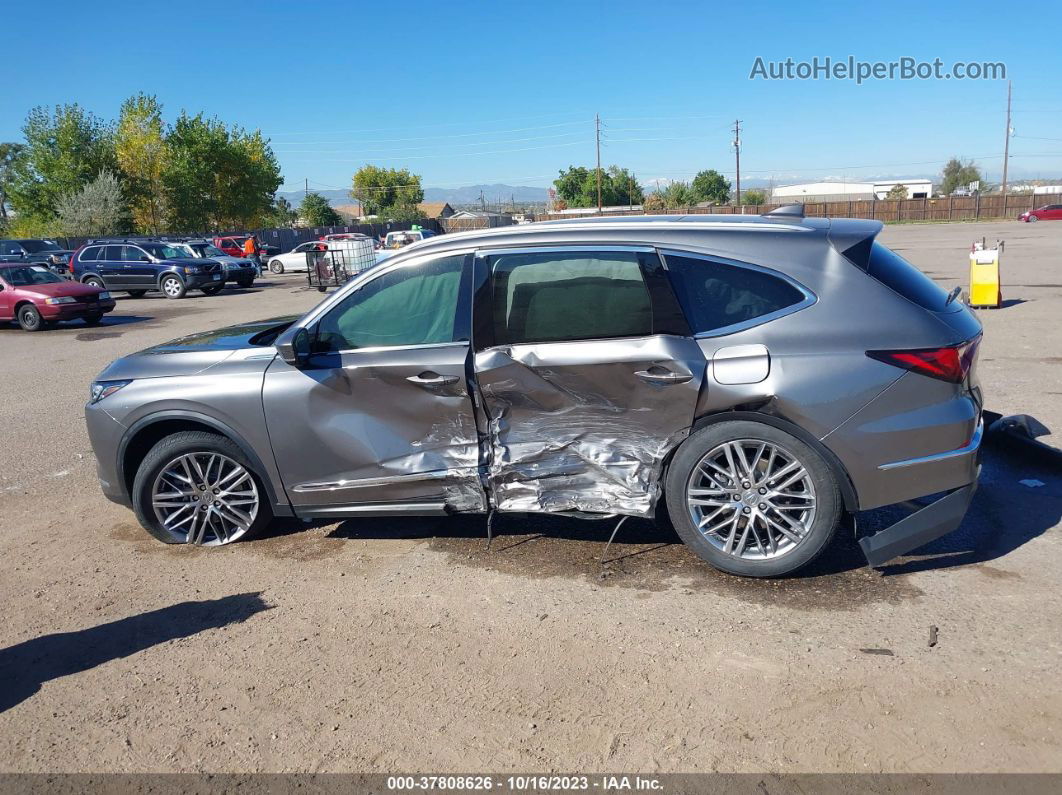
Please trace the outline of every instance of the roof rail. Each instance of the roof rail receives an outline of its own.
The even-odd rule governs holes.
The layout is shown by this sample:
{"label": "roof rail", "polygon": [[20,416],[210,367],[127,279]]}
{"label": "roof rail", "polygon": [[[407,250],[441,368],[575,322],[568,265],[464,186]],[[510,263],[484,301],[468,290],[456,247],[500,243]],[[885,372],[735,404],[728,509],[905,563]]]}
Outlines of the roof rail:
{"label": "roof rail", "polygon": [[764,214],[763,217],[784,218],[805,218],[805,209],[803,204],[798,203],[794,203],[781,206]]}

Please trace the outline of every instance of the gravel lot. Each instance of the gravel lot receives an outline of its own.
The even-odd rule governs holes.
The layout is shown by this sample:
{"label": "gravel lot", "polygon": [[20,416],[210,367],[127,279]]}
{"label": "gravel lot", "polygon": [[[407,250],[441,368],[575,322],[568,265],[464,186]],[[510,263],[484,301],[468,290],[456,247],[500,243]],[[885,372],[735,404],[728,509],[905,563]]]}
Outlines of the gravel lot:
{"label": "gravel lot", "polygon": [[[165,547],[151,540],[128,511],[101,497],[82,417],[89,382],[110,359],[192,331],[309,309],[320,297],[292,275],[214,297],[120,299],[117,313],[97,329],[75,324],[31,335],[12,327],[0,329],[0,551],[0,770],[9,771],[837,771],[1062,771],[1062,540],[1062,476],[991,451],[974,507],[960,531],[880,573],[868,570],[851,540],[841,541],[807,577],[766,583],[727,577],[700,564],[673,536],[636,521],[626,523],[605,567],[598,563],[610,525],[555,518],[501,519],[493,552],[485,552],[483,518],[407,520],[366,519],[330,525],[277,524],[264,538],[216,550]],[[890,226],[881,238],[948,287],[966,283],[968,245],[976,238],[1005,238],[1003,309],[979,312],[985,326],[980,372],[991,410],[1031,414],[1057,432],[1062,426],[1062,223]],[[865,527],[887,520],[879,511],[858,517]],[[938,643],[929,647],[930,626],[939,627]]]}

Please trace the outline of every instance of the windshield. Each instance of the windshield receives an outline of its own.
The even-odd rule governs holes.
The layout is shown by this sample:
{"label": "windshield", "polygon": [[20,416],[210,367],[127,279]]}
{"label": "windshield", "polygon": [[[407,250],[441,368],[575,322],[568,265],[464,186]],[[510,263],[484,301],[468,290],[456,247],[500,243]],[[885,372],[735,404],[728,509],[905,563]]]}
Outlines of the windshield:
{"label": "windshield", "polygon": [[55,251],[62,250],[57,244],[51,241],[43,240],[24,240],[20,242],[23,248],[29,253],[38,253],[46,251]]}
{"label": "windshield", "polygon": [[191,246],[198,257],[208,257],[226,256],[223,251],[212,245],[208,244],[196,244]]}
{"label": "windshield", "polygon": [[0,277],[10,285],[14,287],[19,287],[62,282],[66,281],[42,266],[22,266],[0,269]]}
{"label": "windshield", "polygon": [[183,259],[194,258],[193,254],[186,248],[159,244],[145,244],[140,246],[154,257],[160,259]]}

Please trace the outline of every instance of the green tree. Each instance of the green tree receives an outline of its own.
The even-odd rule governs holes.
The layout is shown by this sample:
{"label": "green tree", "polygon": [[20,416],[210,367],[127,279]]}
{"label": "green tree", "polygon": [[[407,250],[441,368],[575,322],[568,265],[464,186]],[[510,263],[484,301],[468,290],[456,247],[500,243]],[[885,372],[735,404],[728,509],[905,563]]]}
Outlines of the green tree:
{"label": "green tree", "polygon": [[14,162],[10,187],[10,204],[19,215],[44,219],[54,218],[59,200],[77,192],[105,169],[113,171],[116,167],[113,126],[101,120],[76,104],[56,106],[52,112],[40,106],[30,110],[23,128],[25,142],[23,155]]}
{"label": "green tree", "polygon": [[6,227],[9,219],[8,212],[9,195],[14,176],[16,166],[24,155],[25,150],[22,144],[11,142],[0,143],[0,226]]}
{"label": "green tree", "polygon": [[908,199],[908,189],[906,185],[898,183],[892,186],[886,194],[884,199],[891,200]]}
{"label": "green tree", "polygon": [[953,157],[945,165],[942,170],[942,177],[939,191],[944,195],[949,195],[959,188],[964,187],[973,182],[983,181],[983,177],[972,161],[964,162],[958,158]]}
{"label": "green tree", "polygon": [[393,212],[413,209],[424,199],[420,176],[412,174],[406,169],[394,169],[365,165],[353,175],[350,197],[362,204],[366,215],[385,215],[389,209]]}
{"label": "green tree", "polygon": [[695,194],[689,185],[684,182],[676,181],[671,183],[666,187],[658,191],[659,194],[667,209],[672,209],[689,207],[697,203],[697,199]]}
{"label": "green tree", "polygon": [[88,183],[79,190],[59,200],[57,208],[60,229],[66,236],[93,236],[113,234],[125,231],[128,223],[128,213],[120,182],[113,172],[104,170],[99,173],[96,179]]}
{"label": "green tree", "polygon": [[293,227],[297,222],[299,217],[298,213],[284,197],[277,197],[274,202],[269,216],[266,220],[266,225],[273,227]]}
{"label": "green tree", "polygon": [[[596,207],[598,202],[598,180],[597,169],[570,166],[568,170],[559,172],[560,176],[554,182],[558,195],[571,207]],[[613,165],[601,170],[601,206],[616,206],[641,203],[644,197],[644,191],[634,175],[626,169]]]}
{"label": "green tree", "polygon": [[749,205],[762,205],[767,204],[768,197],[765,191],[758,189],[747,189],[742,196],[742,203]]}
{"label": "green tree", "polygon": [[163,180],[166,164],[167,150],[161,105],[155,97],[141,93],[126,100],[122,106],[115,136],[115,147],[118,166],[121,171],[134,222],[139,231],[157,234],[161,231],[165,214]]}
{"label": "green tree", "polygon": [[307,194],[299,206],[298,215],[300,221],[303,226],[336,226],[341,224],[342,220],[338,213],[330,206],[327,199],[315,192]]}
{"label": "green tree", "polygon": [[694,178],[690,186],[694,204],[701,202],[710,202],[714,204],[726,204],[730,201],[731,183],[722,174],[714,170],[705,170],[698,173]]}

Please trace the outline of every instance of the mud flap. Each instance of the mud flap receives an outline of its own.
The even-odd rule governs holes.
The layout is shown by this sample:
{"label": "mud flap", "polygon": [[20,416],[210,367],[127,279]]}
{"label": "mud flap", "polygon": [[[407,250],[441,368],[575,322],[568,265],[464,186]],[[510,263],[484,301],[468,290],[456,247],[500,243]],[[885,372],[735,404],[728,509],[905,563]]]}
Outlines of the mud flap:
{"label": "mud flap", "polygon": [[892,559],[932,541],[957,529],[967,511],[977,486],[977,481],[959,488],[874,535],[860,539],[859,543],[871,567],[881,566]]}

